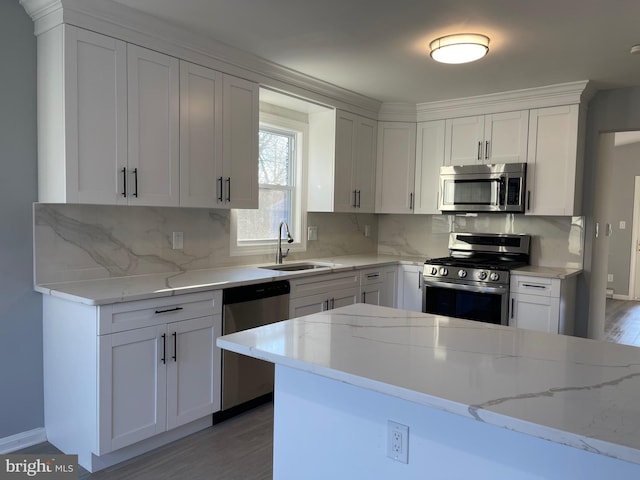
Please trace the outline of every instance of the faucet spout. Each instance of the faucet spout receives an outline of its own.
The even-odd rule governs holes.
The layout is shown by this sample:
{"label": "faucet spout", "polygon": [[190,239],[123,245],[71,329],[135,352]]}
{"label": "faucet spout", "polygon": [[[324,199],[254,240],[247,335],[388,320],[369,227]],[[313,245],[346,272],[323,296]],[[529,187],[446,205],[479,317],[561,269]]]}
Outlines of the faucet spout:
{"label": "faucet spout", "polygon": [[283,264],[283,258],[287,258],[290,249],[287,249],[286,253],[283,253],[281,244],[282,238],[282,227],[284,226],[286,231],[287,239],[287,243],[292,243],[294,240],[290,233],[289,227],[286,221],[281,221],[278,228],[278,235],[276,257],[276,264]]}

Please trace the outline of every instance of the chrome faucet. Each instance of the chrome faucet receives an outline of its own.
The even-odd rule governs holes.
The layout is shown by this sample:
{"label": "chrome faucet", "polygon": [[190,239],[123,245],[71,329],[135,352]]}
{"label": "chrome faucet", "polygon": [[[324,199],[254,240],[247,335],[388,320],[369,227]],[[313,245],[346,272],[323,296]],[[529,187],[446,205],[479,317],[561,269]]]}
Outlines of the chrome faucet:
{"label": "chrome faucet", "polygon": [[281,244],[282,236],[282,228],[284,224],[287,236],[287,243],[292,243],[294,240],[290,233],[288,224],[283,220],[279,225],[278,230],[279,234],[278,235],[278,239],[276,257],[276,264],[283,264],[283,258],[287,257],[289,252],[289,248],[283,255]]}

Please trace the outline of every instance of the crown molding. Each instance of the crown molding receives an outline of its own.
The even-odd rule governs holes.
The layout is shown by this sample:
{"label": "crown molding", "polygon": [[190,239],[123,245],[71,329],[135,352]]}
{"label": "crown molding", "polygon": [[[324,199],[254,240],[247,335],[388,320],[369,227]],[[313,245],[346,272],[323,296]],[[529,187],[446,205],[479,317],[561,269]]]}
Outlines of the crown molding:
{"label": "crown molding", "polygon": [[34,21],[36,36],[62,23],[73,25],[110,36],[236,76],[256,82],[267,87],[375,119],[381,104],[378,100],[359,94],[288,68],[255,55],[230,46],[211,38],[196,33],[110,0],[20,0],[21,5]]}
{"label": "crown molding", "polygon": [[516,90],[479,96],[416,104],[417,121],[426,121],[477,115],[564,105],[587,103],[595,92],[587,80],[547,86]]}
{"label": "crown molding", "polygon": [[382,121],[417,122],[417,109],[415,104],[386,102],[381,105],[378,115],[378,120]]}

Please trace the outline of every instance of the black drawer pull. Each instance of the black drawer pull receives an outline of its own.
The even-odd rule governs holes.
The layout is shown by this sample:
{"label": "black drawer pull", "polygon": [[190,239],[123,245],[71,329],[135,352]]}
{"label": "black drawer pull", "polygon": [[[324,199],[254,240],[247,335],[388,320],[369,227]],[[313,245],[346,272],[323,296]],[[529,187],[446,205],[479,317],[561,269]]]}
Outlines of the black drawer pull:
{"label": "black drawer pull", "polygon": [[161,360],[164,365],[166,362],[166,334],[162,334],[163,344],[163,354]]}
{"label": "black drawer pull", "polygon": [[545,289],[548,287],[543,285],[529,284],[523,283],[522,285],[523,287],[532,288]]}
{"label": "black drawer pull", "polygon": [[155,314],[159,314],[171,312],[183,310],[183,307],[174,307],[176,308],[172,308],[164,310],[157,310],[156,309]]}

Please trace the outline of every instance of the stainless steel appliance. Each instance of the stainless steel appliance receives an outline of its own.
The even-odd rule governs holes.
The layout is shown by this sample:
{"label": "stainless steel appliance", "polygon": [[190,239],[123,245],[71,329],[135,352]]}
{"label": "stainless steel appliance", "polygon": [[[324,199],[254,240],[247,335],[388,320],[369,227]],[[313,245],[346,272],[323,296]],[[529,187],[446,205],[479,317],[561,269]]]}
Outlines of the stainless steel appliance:
{"label": "stainless steel appliance", "polygon": [[[222,331],[224,335],[249,329],[288,319],[290,286],[287,280],[230,288],[223,290],[223,312]],[[246,407],[252,406],[251,401],[259,400],[273,392],[274,369],[273,364],[227,351],[222,351],[222,412],[232,409],[239,411]]]}
{"label": "stainless steel appliance", "polygon": [[443,212],[499,212],[522,213],[525,209],[525,193],[526,163],[515,163],[513,164],[501,164],[446,166],[440,167],[440,182],[439,209]]}
{"label": "stainless steel appliance", "polygon": [[451,233],[449,240],[450,257],[426,260],[423,272],[423,297],[422,308],[423,312],[504,325],[508,325],[510,270],[529,264],[530,235],[520,234],[497,234]]}

